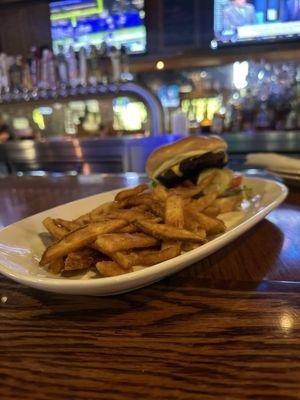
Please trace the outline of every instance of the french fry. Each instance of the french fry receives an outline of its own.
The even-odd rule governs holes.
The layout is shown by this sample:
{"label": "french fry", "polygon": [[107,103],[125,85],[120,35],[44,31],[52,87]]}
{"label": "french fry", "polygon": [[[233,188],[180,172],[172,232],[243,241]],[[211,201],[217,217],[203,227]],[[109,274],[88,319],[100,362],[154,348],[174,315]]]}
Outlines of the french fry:
{"label": "french fry", "polygon": [[80,228],[80,224],[77,223],[72,221],[68,221],[63,219],[58,218],[53,221],[58,225],[62,226],[62,227],[67,229],[68,231],[72,231],[77,229]]}
{"label": "french fry", "polygon": [[52,218],[48,217],[42,222],[44,226],[50,234],[55,240],[58,240],[62,238],[68,234],[69,232],[66,228],[59,226],[56,225],[54,220]]}
{"label": "french fry", "polygon": [[205,239],[206,237],[206,231],[199,223],[197,219],[192,212],[186,212],[185,217],[185,228],[190,231],[198,235],[199,235]]}
{"label": "french fry", "polygon": [[148,209],[152,211],[156,216],[162,217],[164,216],[164,212],[163,205],[153,197],[151,193],[145,193],[147,194],[143,194],[129,198],[119,203],[121,208],[136,207],[140,207],[141,211],[143,206],[145,211]]}
{"label": "french fry", "polygon": [[172,239],[170,240],[189,241],[202,243],[205,238],[204,236],[198,235],[184,229],[180,229],[169,226],[165,224],[160,224],[147,220],[139,221],[134,222],[143,232],[150,234],[150,235],[160,239],[167,240]]}
{"label": "french fry", "polygon": [[121,201],[118,202],[120,208],[125,208],[135,206],[143,205],[147,205],[148,206],[153,200],[153,198],[151,194],[149,193],[144,193],[146,194],[141,194],[136,196],[130,197]]}
{"label": "french fry", "polygon": [[103,204],[72,221],[59,218],[55,219],[47,218],[43,222],[45,227],[57,242],[47,248],[41,258],[40,265],[46,266],[50,272],[57,274],[67,274],[72,271],[79,271],[96,267],[101,276],[116,276],[133,271],[133,267],[145,267],[157,264],[180,255],[182,251],[190,251],[207,242],[207,238],[225,231],[225,225],[223,221],[215,218],[221,213],[235,210],[241,203],[243,199],[242,194],[230,197],[218,197],[218,193],[214,192],[203,195],[205,190],[215,178],[216,172],[208,176],[198,185],[189,184],[175,189],[167,189],[160,185],[156,186],[152,192],[147,191],[148,185],[143,184],[131,189],[125,190],[117,194],[114,201]]}
{"label": "french fry", "polygon": [[204,212],[202,213],[208,216],[213,218],[217,217],[220,213],[220,209],[217,207],[213,206],[209,206],[209,207],[205,209],[201,212]]}
{"label": "french fry", "polygon": [[199,185],[191,187],[186,187],[171,189],[169,191],[170,194],[175,194],[180,196],[184,198],[190,198],[198,195],[203,192],[204,189],[212,182],[216,175],[215,171],[213,173],[206,177]]}
{"label": "french fry", "polygon": [[96,266],[97,269],[100,274],[105,277],[111,277],[121,275],[130,272],[132,272],[132,268],[130,269],[125,269],[123,268],[115,262],[113,261],[103,261],[97,263]]}
{"label": "french fry", "polygon": [[189,208],[193,208],[195,210],[199,212],[201,212],[205,209],[209,207],[216,199],[218,195],[218,193],[216,192],[212,192],[210,193],[205,195],[197,199],[193,199],[188,202],[187,205]]}
{"label": "french fry", "polygon": [[137,252],[138,256],[137,265],[145,266],[149,266],[157,264],[168,260],[178,256],[178,254],[179,256],[181,251],[180,246],[172,245],[169,246],[164,248],[160,250],[145,250]]}
{"label": "french fry", "polygon": [[133,252],[129,252],[121,251],[120,252],[110,253],[104,253],[108,256],[123,268],[127,270],[129,270],[134,266],[140,264],[138,263],[139,259],[137,254]]}
{"label": "french fry", "polygon": [[200,228],[204,229],[207,233],[209,235],[215,235],[221,233],[223,233],[226,229],[224,222],[218,219],[214,218],[212,218],[202,213],[197,213],[193,214],[193,215],[195,219],[196,219],[198,223]]}
{"label": "french fry", "polygon": [[136,208],[134,209],[141,211],[145,211],[149,210],[154,214],[157,216],[162,218],[164,215],[164,208],[162,204],[158,201],[154,199],[154,197],[150,194],[141,194],[143,195],[136,196],[123,201],[118,204],[120,204],[120,208],[124,208],[133,207],[129,209],[132,210],[134,206]]}
{"label": "french fry", "polygon": [[128,250],[136,248],[144,248],[151,247],[155,246],[159,244],[158,240],[150,236],[140,233],[131,234],[125,233],[117,234],[116,232],[112,234],[106,234],[99,236],[95,243],[98,249],[106,254],[108,254],[120,251]]}
{"label": "french fry", "polygon": [[[178,255],[180,255],[181,251],[182,243],[179,241],[163,241],[161,245],[161,250],[165,250],[166,249],[172,247],[174,248],[174,252]],[[200,245],[196,244],[197,247]]]}
{"label": "french fry", "polygon": [[198,247],[200,246],[195,243],[189,242],[185,242],[183,243],[182,244],[182,250],[186,252],[191,251],[197,248],[200,248]]}
{"label": "french fry", "polygon": [[157,264],[180,255],[180,247],[174,246],[169,246],[165,248],[160,250],[143,250],[127,252],[117,252],[109,255],[111,258],[125,269],[128,270],[135,266],[149,266]]}
{"label": "french fry", "polygon": [[98,252],[92,249],[88,248],[85,248],[74,252],[70,252],[67,257],[65,261],[64,268],[62,268],[66,271],[68,271],[88,269],[95,266],[97,262],[101,259],[101,254]]}
{"label": "french fry", "polygon": [[110,220],[97,223],[91,223],[91,224],[78,229],[70,233],[63,238],[59,241],[48,247],[43,254],[39,265],[45,266],[57,258],[65,256],[70,253],[78,250],[91,244],[96,240],[99,235],[107,233],[111,233],[126,226],[128,222],[124,220]]}
{"label": "french fry", "polygon": [[132,207],[131,210],[144,212],[149,210],[149,206],[145,204],[140,204],[140,205]]}
{"label": "french fry", "polygon": [[116,202],[108,202],[104,204],[91,211],[90,215],[91,221],[97,216],[102,215],[106,215],[114,211],[119,209],[118,203]]}
{"label": "french fry", "polygon": [[213,207],[217,207],[219,209],[220,213],[225,213],[233,211],[239,206],[240,206],[243,200],[243,195],[241,194],[237,194],[239,195],[221,198],[216,199],[212,204]]}
{"label": "french fry", "polygon": [[65,262],[63,257],[62,257],[60,258],[59,258],[50,263],[48,267],[48,271],[54,274],[59,274],[63,271],[65,266]]}
{"label": "french fry", "polygon": [[165,215],[165,223],[168,225],[174,226],[174,227],[183,229],[184,225],[184,206],[182,197],[181,197],[177,195],[171,195],[167,198],[166,202]]}
{"label": "french fry", "polygon": [[164,186],[160,185],[156,185],[153,189],[153,195],[154,199],[155,199],[161,202],[165,202],[167,198],[169,193],[167,189]]}
{"label": "french fry", "polygon": [[158,217],[163,218],[164,218],[165,212],[165,208],[164,204],[160,202],[153,199],[149,206],[150,209],[152,213]]}
{"label": "french fry", "polygon": [[115,197],[115,201],[120,202],[134,196],[136,196],[149,188],[147,184],[141,184],[133,188],[124,190],[118,193]]}
{"label": "french fry", "polygon": [[101,205],[94,209],[90,212],[79,217],[72,222],[74,222],[83,225],[93,222],[96,216],[103,215],[109,213],[112,209],[116,209],[118,205],[114,202],[108,202]]}
{"label": "french fry", "polygon": [[133,224],[130,224],[126,226],[118,231],[120,233],[134,233],[138,232],[138,228]]}
{"label": "french fry", "polygon": [[[166,199],[165,216],[165,223],[168,225],[173,226],[180,229],[184,228],[184,203],[182,197],[175,195],[171,195]],[[180,254],[181,250],[181,241],[175,241],[169,240],[162,243],[161,249],[164,250],[170,247],[174,249],[175,253]]]}
{"label": "french fry", "polygon": [[122,209],[114,211],[113,211],[108,215],[99,215],[101,216],[95,218],[93,222],[98,222],[103,221],[108,219],[123,219],[131,223],[137,220],[150,219],[154,219],[155,217],[154,215],[148,212],[137,211],[129,209]]}

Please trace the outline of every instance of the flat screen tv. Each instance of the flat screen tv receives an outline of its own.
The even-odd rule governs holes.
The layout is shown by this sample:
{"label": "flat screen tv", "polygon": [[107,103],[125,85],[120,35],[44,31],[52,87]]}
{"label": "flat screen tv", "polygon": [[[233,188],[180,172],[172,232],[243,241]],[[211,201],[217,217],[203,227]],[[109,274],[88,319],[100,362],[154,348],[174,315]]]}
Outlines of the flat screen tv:
{"label": "flat screen tv", "polygon": [[300,37],[300,0],[215,0],[214,5],[214,25],[215,39],[212,43],[212,48],[222,44],[253,42],[291,39]]}
{"label": "flat screen tv", "polygon": [[62,45],[67,48],[72,45],[76,50],[83,46],[95,45],[99,47],[104,40],[108,45],[119,47],[125,45],[129,53],[141,53],[145,52],[146,46],[146,31],[144,22],[145,18],[144,5],[144,0],[64,0],[62,1],[50,1],[50,7],[53,47],[55,52],[59,51],[57,46]]}

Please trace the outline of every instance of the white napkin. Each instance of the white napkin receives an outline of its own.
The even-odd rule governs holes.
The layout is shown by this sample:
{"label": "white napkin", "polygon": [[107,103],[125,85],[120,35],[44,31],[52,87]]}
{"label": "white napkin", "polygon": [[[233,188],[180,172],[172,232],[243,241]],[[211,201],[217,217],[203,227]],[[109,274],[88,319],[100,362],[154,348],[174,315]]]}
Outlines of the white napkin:
{"label": "white napkin", "polygon": [[255,165],[260,166],[266,168],[277,170],[288,170],[292,172],[296,172],[300,173],[300,159],[284,156],[274,153],[255,153],[253,154],[248,154],[246,160],[246,165]]}

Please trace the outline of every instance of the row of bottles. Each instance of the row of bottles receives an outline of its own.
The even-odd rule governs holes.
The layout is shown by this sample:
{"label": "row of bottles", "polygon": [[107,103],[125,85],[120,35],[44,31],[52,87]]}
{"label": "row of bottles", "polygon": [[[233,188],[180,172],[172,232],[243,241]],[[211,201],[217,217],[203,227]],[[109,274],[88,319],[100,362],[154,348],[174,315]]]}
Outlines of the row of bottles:
{"label": "row of bottles", "polygon": [[172,87],[170,83],[170,77],[161,73],[160,80],[156,79],[154,74],[149,74],[145,78],[146,83],[161,96],[166,113],[169,132],[177,133],[184,132],[198,133],[202,132],[225,133],[249,132],[267,130],[300,130],[300,65],[299,61],[276,62],[270,63],[263,60],[259,62],[247,61],[221,66],[202,69],[189,69],[172,72]]}
{"label": "row of bottles", "polygon": [[[276,130],[280,131],[285,130],[300,130],[300,98],[295,87],[291,92],[287,92],[281,95],[275,94],[267,98],[259,98],[256,93],[250,90],[243,94],[239,94],[239,98],[235,93],[235,98],[231,97],[223,109],[223,113],[217,112],[214,116],[212,126],[212,131],[216,133],[229,132],[248,132],[257,131]],[[216,125],[216,121],[221,118],[222,122]]]}
{"label": "row of bottles", "polygon": [[231,96],[227,97],[221,95],[217,98],[184,100],[181,103],[181,107],[171,112],[170,129],[172,133],[212,133],[221,134],[227,132],[233,133],[272,130],[300,130],[300,88],[294,87],[292,91],[284,94],[275,94],[267,98],[260,99],[255,92],[248,90],[242,93],[235,92]]}
{"label": "row of bottles", "polygon": [[4,53],[0,53],[0,93],[2,100],[18,99],[24,97],[26,100],[28,95],[38,96],[40,92],[47,91],[61,91],[62,95],[67,88],[73,88],[95,86],[99,83],[116,83],[122,80],[128,80],[132,78],[129,72],[129,66],[127,52],[124,46],[119,50],[114,47],[109,48],[104,42],[101,46],[98,50],[96,46],[92,46],[88,49],[82,47],[78,53],[71,47],[66,52],[61,45],[57,56],[49,48],[38,49],[32,46],[28,57],[18,56],[10,56]]}
{"label": "row of bottles", "polygon": [[[221,109],[224,111],[222,115],[223,119],[223,123],[218,126],[220,133],[224,132],[245,132],[275,130],[300,130],[300,71],[299,64],[293,61],[285,62],[269,63],[262,60],[261,62],[248,62],[248,73],[243,84],[244,87],[238,90],[234,90],[224,97]],[[218,112],[214,120],[219,118]]]}

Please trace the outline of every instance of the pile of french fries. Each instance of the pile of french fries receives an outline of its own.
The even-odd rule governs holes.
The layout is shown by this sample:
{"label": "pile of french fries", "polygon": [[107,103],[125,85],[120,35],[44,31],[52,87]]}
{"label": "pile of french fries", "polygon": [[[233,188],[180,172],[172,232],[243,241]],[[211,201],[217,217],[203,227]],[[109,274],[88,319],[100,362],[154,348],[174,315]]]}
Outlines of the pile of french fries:
{"label": "pile of french fries", "polygon": [[159,185],[152,188],[145,184],[119,192],[112,202],[104,204],[72,221],[47,218],[42,222],[54,241],[44,252],[39,264],[52,273],[68,276],[88,271],[94,271],[94,276],[111,277],[131,272],[140,267],[151,266],[173,258],[184,252],[189,251],[205,243],[216,235],[224,232],[226,228],[222,220],[217,218],[219,214],[235,210],[240,206],[243,196],[239,195],[221,198],[216,191],[203,196],[203,192],[216,176],[212,173],[197,186],[182,187],[167,189]]}

